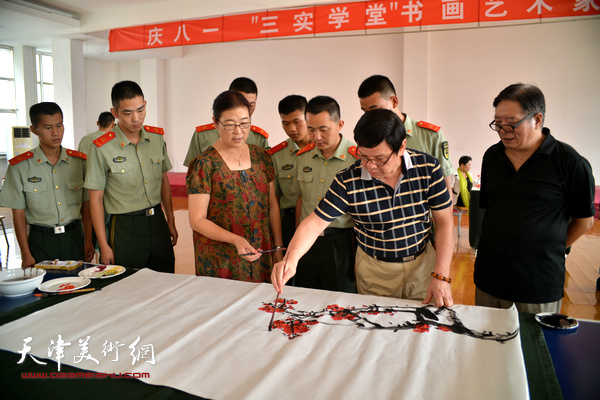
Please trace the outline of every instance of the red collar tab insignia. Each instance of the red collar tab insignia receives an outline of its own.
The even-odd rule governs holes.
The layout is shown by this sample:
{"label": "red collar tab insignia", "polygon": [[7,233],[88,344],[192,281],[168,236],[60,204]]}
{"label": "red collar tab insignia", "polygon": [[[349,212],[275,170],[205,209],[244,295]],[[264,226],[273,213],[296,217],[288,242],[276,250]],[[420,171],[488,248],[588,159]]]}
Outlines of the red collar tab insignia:
{"label": "red collar tab insignia", "polygon": [[288,146],[288,142],[286,141],[284,141],[282,142],[276,146],[269,149],[268,150],[269,154],[272,155],[283,149]]}
{"label": "red collar tab insignia", "polygon": [[196,127],[196,132],[199,133],[209,130],[216,129],[216,125],[213,123],[208,124],[199,126]]}
{"label": "red collar tab insignia", "polygon": [[144,130],[147,132],[163,135],[164,135],[164,129],[159,127],[155,127],[146,125],[144,125]]}
{"label": "red collar tab insignia", "polygon": [[267,132],[264,130],[256,126],[252,125],[251,124],[250,130],[261,135],[268,139],[269,136]]}
{"label": "red collar tab insignia", "polygon": [[116,137],[115,133],[112,131],[110,131],[105,134],[94,140],[93,141],[94,144],[99,148],[110,141]]}
{"label": "red collar tab insignia", "polygon": [[79,158],[85,160],[87,160],[87,155],[84,153],[77,151],[69,149],[66,150],[67,155]]}
{"label": "red collar tab insignia", "polygon": [[353,156],[358,159],[357,151],[357,147],[355,146],[351,146],[348,148],[348,152]]}
{"label": "red collar tab insignia", "polygon": [[297,152],[297,155],[300,155],[314,149],[315,147],[315,143],[311,143],[301,149]]}
{"label": "red collar tab insignia", "polygon": [[15,157],[10,160],[9,159],[9,163],[12,165],[15,165],[25,160],[33,157],[33,152],[29,151]]}
{"label": "red collar tab insignia", "polygon": [[424,121],[420,121],[416,124],[420,127],[431,130],[437,132],[441,129],[440,127],[430,123]]}

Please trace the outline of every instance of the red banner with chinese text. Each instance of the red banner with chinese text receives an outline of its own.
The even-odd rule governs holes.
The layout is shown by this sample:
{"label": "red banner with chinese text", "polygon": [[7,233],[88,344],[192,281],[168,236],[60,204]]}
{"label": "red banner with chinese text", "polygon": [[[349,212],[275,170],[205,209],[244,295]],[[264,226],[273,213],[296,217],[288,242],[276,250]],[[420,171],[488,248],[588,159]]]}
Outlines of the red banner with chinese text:
{"label": "red banner with chinese text", "polygon": [[316,7],[316,33],[327,33],[348,31],[365,30],[365,11],[366,5],[363,1],[356,3],[348,3],[320,6]]}
{"label": "red banner with chinese text", "polygon": [[489,22],[497,21],[506,22],[513,20],[540,20],[551,18],[594,16],[600,15],[599,0],[394,0],[343,3],[291,9],[273,10],[203,19],[154,24],[110,30],[109,47],[111,52],[231,41],[265,39],[269,38],[378,29]]}
{"label": "red banner with chinese text", "polygon": [[434,25],[457,24],[478,22],[478,12],[479,4],[478,0],[421,0],[422,4],[423,17],[421,25]]}
{"label": "red banner with chinese text", "polygon": [[302,8],[290,10],[282,10],[268,11],[268,15],[271,19],[269,29],[267,33],[268,38],[311,34],[315,34],[315,7],[308,7],[306,8]]}

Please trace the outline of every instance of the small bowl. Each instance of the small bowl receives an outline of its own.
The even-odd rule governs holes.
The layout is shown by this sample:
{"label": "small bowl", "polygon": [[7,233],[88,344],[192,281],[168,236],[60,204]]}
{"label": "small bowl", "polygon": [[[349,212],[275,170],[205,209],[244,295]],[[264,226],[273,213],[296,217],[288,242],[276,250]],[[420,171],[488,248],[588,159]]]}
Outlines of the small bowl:
{"label": "small bowl", "polygon": [[0,271],[0,295],[7,297],[14,297],[23,296],[32,293],[41,283],[46,273],[45,269],[29,268],[24,269],[20,268],[6,270]]}

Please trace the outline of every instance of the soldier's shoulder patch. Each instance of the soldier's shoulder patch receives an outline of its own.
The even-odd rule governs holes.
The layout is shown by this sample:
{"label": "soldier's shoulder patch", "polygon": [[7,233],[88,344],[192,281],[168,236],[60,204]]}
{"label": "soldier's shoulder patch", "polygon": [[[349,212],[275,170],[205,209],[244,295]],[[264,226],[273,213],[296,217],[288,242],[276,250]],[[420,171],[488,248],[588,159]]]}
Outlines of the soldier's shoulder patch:
{"label": "soldier's shoulder patch", "polygon": [[416,124],[420,127],[431,130],[435,132],[437,132],[441,129],[439,126],[432,124],[428,122],[422,121],[420,121]]}
{"label": "soldier's shoulder patch", "polygon": [[23,161],[33,157],[33,152],[29,151],[28,151],[13,158],[9,160],[9,162],[11,165],[15,165]]}
{"label": "soldier's shoulder patch", "polygon": [[295,154],[300,155],[314,149],[315,147],[315,143],[311,143],[301,149]]}
{"label": "soldier's shoulder patch", "polygon": [[110,141],[116,137],[116,135],[113,131],[109,131],[92,142],[99,148]]}
{"label": "soldier's shoulder patch", "polygon": [[251,128],[251,131],[255,132],[263,136],[268,139],[269,136],[267,132],[261,128],[254,125],[251,125],[250,130]]}
{"label": "soldier's shoulder patch", "polygon": [[217,129],[215,123],[209,123],[211,124],[207,124],[199,126],[196,127],[196,132],[199,133],[209,130]]}
{"label": "soldier's shoulder patch", "polygon": [[157,134],[164,135],[164,130],[163,128],[146,125],[144,125],[144,130],[148,132]]}
{"label": "soldier's shoulder patch", "polygon": [[284,141],[279,144],[267,150],[270,155],[272,155],[283,149],[288,146],[288,142],[286,141]]}
{"label": "soldier's shoulder patch", "polygon": [[348,152],[353,156],[358,159],[357,151],[357,147],[355,146],[351,146],[348,148]]}
{"label": "soldier's shoulder patch", "polygon": [[446,160],[449,160],[449,145],[447,141],[444,141],[442,144],[443,155]]}
{"label": "soldier's shoulder patch", "polygon": [[79,158],[85,160],[87,160],[87,156],[85,153],[69,149],[66,149],[66,151],[67,155]]}

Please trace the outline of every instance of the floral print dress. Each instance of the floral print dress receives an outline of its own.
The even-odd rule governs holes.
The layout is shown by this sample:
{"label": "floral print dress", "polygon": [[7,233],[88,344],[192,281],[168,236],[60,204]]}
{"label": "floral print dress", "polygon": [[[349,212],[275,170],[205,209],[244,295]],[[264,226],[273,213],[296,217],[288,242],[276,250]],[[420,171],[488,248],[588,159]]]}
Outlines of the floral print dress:
{"label": "floral print dress", "polygon": [[[266,250],[272,248],[270,225],[269,183],[275,179],[275,173],[270,156],[263,148],[249,144],[251,169],[239,171],[231,171],[215,148],[211,146],[190,164],[186,177],[187,194],[202,193],[211,194],[206,217],[217,225],[246,239],[254,248]],[[250,262],[240,257],[235,246],[231,244],[212,240],[195,231],[193,232],[196,269],[196,275],[216,277],[253,282],[269,282],[273,262],[270,254],[263,254],[256,262]]]}

